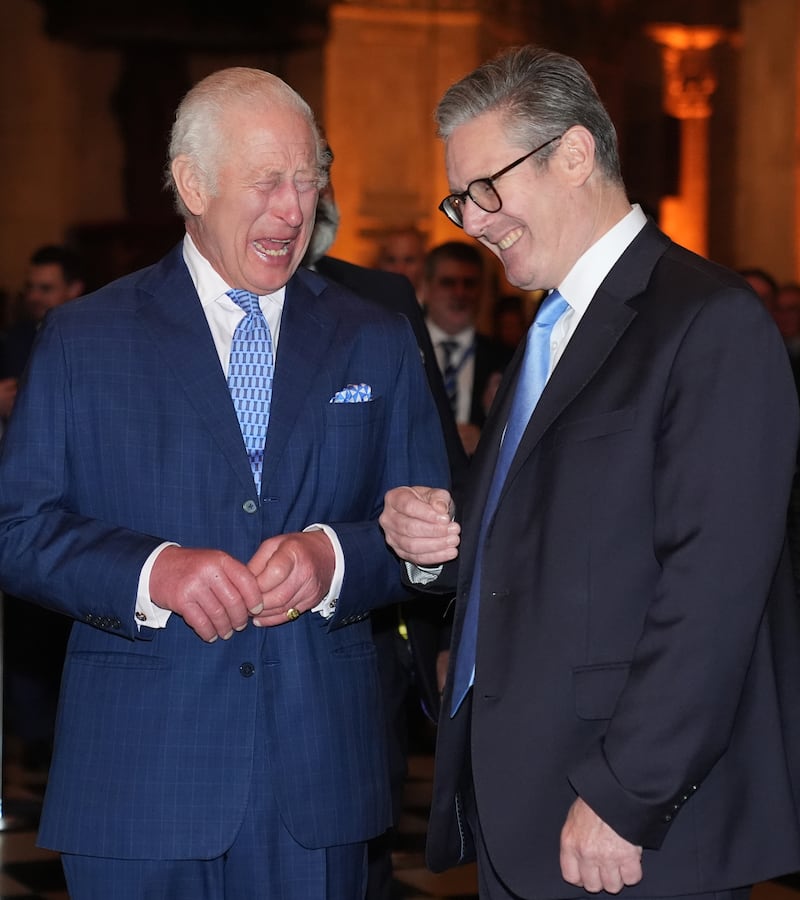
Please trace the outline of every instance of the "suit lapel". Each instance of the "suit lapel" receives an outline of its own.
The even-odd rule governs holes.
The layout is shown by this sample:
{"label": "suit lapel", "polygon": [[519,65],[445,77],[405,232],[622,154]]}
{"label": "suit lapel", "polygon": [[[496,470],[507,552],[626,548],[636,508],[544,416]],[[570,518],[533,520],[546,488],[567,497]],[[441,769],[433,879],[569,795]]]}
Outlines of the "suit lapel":
{"label": "suit lapel", "polygon": [[254,490],[253,478],[244,449],[239,425],[207,321],[192,281],[184,263],[180,246],[153,269],[151,278],[143,280],[143,299],[139,311],[140,318],[167,367],[172,371],[188,402],[195,409],[246,489]]}
{"label": "suit lapel", "polygon": [[[593,299],[545,387],[522,438],[510,467],[497,504],[499,508],[508,492],[513,490],[514,479],[558,416],[574,399],[602,365],[636,314],[634,310],[605,293],[601,288]],[[477,548],[470,541],[476,540],[495,468],[502,436],[508,417],[524,353],[524,344],[519,349],[506,373],[497,396],[492,414],[484,427],[472,468],[474,479],[471,500],[464,525],[465,545],[462,551],[466,559],[474,559]]]}
{"label": "suit lapel", "polygon": [[618,297],[609,294],[601,287],[594,297],[551,376],[532,415],[509,471],[506,483],[510,483],[519,469],[561,412],[570,404],[601,367],[635,316],[635,311]]}
{"label": "suit lapel", "polygon": [[279,462],[306,404],[310,388],[325,360],[336,329],[336,318],[333,310],[320,298],[325,284],[313,274],[300,269],[287,284],[276,359],[269,427],[266,442],[262,482],[265,486],[277,475]]}
{"label": "suit lapel", "polygon": [[[629,302],[644,291],[656,263],[669,245],[669,239],[652,224],[648,223],[619,259],[598,289],[546,386],[522,438],[508,473],[498,506],[512,486],[515,477],[553,423],[589,382],[601,367],[636,315],[636,309]],[[484,428],[473,468],[475,475],[473,498],[465,529],[470,535],[476,536],[494,470],[501,438],[508,416],[524,352],[521,345],[510,365],[496,398],[494,409]]]}

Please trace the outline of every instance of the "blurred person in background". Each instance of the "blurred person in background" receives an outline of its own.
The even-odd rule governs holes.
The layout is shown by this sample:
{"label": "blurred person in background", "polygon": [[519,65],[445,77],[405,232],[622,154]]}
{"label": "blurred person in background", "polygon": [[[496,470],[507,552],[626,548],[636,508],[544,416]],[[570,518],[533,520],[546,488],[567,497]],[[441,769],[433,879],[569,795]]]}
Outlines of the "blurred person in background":
{"label": "blurred person in background", "polygon": [[381,238],[375,265],[378,269],[403,275],[408,278],[414,289],[419,304],[424,304],[423,288],[424,264],[426,249],[426,238],[414,225],[388,230]]}
{"label": "blurred person in background", "polygon": [[438,362],[465,451],[470,457],[474,452],[503,371],[513,355],[513,351],[493,338],[478,331],[476,325],[484,284],[484,261],[479,251],[473,246],[460,241],[442,243],[431,249],[425,258],[424,283],[426,321],[433,345],[436,349]]}
{"label": "blurred person in background", "polygon": [[[33,773],[46,772],[51,757],[57,701],[69,627],[68,619],[14,596],[8,594],[5,598],[3,635],[6,708],[11,748],[24,768]],[[0,338],[0,419],[5,423],[11,414],[16,397],[19,380],[25,369],[37,334],[45,315],[51,310],[79,297],[86,290],[85,262],[75,250],[63,245],[43,245],[30,256],[22,300],[22,316]]]}
{"label": "blurred person in background", "polygon": [[69,247],[60,245],[46,245],[37,249],[30,257],[22,299],[21,317],[0,337],[0,417],[7,419],[11,412],[16,394],[17,383],[27,363],[36,334],[45,315],[49,310],[78,297],[84,292],[86,285],[84,263],[80,256]]}
{"label": "blurred person in background", "polygon": [[499,296],[495,301],[492,310],[493,338],[513,352],[524,338],[530,323],[525,308],[525,300],[519,295],[512,294]]}

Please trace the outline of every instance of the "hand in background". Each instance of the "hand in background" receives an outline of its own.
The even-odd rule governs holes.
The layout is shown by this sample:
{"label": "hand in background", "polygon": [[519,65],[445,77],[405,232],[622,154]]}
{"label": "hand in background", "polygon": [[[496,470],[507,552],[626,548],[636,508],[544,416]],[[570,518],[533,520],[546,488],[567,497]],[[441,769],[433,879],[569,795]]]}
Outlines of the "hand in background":
{"label": "hand in background", "polygon": [[444,649],[439,651],[436,658],[436,669],[437,685],[439,693],[443,694],[449,664],[450,654],[450,649]]}
{"label": "hand in background", "polygon": [[18,382],[16,378],[0,379],[0,418],[7,419],[10,415],[12,411],[17,392]]}
{"label": "hand in background", "polygon": [[481,432],[477,425],[469,423],[458,423],[457,428],[465,453],[469,456],[473,455],[477,447]]}

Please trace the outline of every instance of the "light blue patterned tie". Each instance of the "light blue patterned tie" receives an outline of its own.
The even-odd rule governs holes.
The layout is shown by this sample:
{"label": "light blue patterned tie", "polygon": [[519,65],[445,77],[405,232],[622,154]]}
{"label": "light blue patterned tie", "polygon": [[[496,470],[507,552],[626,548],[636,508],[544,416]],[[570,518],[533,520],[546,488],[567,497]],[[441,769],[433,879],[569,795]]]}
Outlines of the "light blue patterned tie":
{"label": "light blue patterned tie", "polygon": [[232,340],[228,373],[228,385],[237,415],[258,494],[260,494],[265,442],[269,418],[274,368],[273,344],[269,326],[260,308],[258,296],[245,290],[231,290],[226,293],[246,314],[236,327]]}
{"label": "light blue patterned tie", "polygon": [[482,551],[489,524],[493,517],[499,497],[518,446],[547,381],[550,361],[550,339],[553,327],[569,306],[558,291],[553,291],[543,302],[528,332],[526,348],[505,432],[502,441],[482,517],[477,546],[475,562],[460,639],[458,645],[454,673],[451,715],[455,715],[474,681],[480,593]]}

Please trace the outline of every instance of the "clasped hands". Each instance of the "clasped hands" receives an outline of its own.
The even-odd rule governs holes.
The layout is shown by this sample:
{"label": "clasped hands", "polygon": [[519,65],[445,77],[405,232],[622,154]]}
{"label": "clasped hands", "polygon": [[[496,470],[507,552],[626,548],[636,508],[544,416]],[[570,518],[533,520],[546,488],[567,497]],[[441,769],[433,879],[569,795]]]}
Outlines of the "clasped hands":
{"label": "clasped hands", "polygon": [[[167,546],[157,557],[150,576],[150,595],[154,604],[178,615],[204,640],[229,639],[235,631],[242,631],[251,620],[259,627],[285,624],[296,617],[293,611],[303,613],[317,605],[329,590],[335,568],[335,555],[330,540],[322,530],[276,536],[264,541],[246,566],[221,550],[195,549]],[[437,489],[404,487],[387,492],[385,508],[380,520],[390,546],[403,558],[420,565],[433,565],[456,558],[460,527],[451,521],[452,502],[448,492]]]}
{"label": "clasped hands", "polygon": [[180,616],[205,641],[212,642],[219,638],[226,640],[236,631],[244,630],[250,621],[260,627],[285,624],[291,620],[286,611],[293,609],[302,614],[316,605],[329,591],[335,568],[335,554],[329,538],[321,530],[275,536],[263,542],[246,565],[220,550],[196,549],[168,546],[157,557],[150,576],[150,593],[153,603]]}

